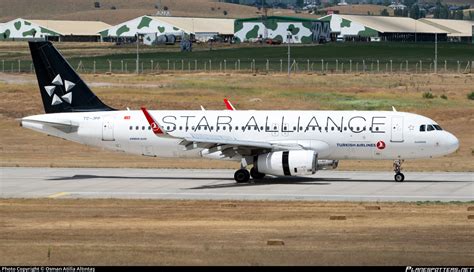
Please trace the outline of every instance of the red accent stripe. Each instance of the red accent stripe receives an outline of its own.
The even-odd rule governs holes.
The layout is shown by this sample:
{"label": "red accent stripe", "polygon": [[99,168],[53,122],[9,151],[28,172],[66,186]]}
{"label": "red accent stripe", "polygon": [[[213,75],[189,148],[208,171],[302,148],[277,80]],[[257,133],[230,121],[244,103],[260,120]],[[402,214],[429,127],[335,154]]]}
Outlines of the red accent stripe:
{"label": "red accent stripe", "polygon": [[234,110],[234,109],[227,99],[225,98],[224,97],[224,102],[226,106],[227,110]]}
{"label": "red accent stripe", "polygon": [[147,108],[142,107],[141,109],[143,112],[154,133],[157,134],[163,134],[163,132],[157,124],[153,118],[146,109]]}

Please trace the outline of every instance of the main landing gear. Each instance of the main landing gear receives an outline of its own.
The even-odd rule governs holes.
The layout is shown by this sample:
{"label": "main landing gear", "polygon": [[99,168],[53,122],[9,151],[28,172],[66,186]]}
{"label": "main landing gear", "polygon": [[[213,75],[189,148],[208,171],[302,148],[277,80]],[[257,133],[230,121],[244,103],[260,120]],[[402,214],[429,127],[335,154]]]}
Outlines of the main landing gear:
{"label": "main landing gear", "polygon": [[248,182],[250,178],[250,174],[248,170],[244,168],[237,170],[234,175],[234,178],[237,183],[243,183]]}
{"label": "main landing gear", "polygon": [[257,168],[253,167],[251,168],[250,172],[246,169],[247,165],[246,159],[242,159],[241,164],[241,169],[237,170],[234,175],[234,178],[237,183],[245,183],[249,181],[251,176],[254,179],[260,179],[264,178],[265,174],[263,173],[258,172]]}
{"label": "main landing gear", "polygon": [[254,180],[262,179],[266,176],[264,175],[266,174],[258,172],[256,168],[254,167],[252,167],[250,171],[250,173],[247,169],[243,168],[236,171],[234,175],[234,178],[237,183],[245,183],[249,181],[251,176]]}
{"label": "main landing gear", "polygon": [[395,174],[394,178],[396,182],[403,182],[405,177],[404,176],[402,172],[401,174],[401,165],[403,161],[404,160],[395,160],[393,164]]}

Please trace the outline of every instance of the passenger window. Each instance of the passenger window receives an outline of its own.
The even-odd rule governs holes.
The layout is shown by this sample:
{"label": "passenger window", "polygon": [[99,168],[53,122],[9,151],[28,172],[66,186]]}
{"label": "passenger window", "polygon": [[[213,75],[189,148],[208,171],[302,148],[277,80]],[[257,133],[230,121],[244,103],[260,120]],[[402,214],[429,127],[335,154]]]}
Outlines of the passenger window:
{"label": "passenger window", "polygon": [[238,130],[238,126],[235,126],[235,130]]}
{"label": "passenger window", "polygon": [[331,127],[331,131],[334,131],[334,127]]}
{"label": "passenger window", "polygon": [[424,132],[426,130],[426,126],[425,125],[421,125],[420,128],[420,132]]}
{"label": "passenger window", "polygon": [[138,130],[139,130],[139,126],[136,126],[135,129]]}
{"label": "passenger window", "polygon": [[226,130],[226,126],[222,126],[224,127],[221,129]]}
{"label": "passenger window", "polygon": [[133,128],[133,126],[130,126],[129,129],[132,130]]}
{"label": "passenger window", "polygon": [[148,126],[148,130],[151,130],[151,126]]}
{"label": "passenger window", "polygon": [[433,126],[431,125],[427,125],[427,131],[431,131],[435,130]]}

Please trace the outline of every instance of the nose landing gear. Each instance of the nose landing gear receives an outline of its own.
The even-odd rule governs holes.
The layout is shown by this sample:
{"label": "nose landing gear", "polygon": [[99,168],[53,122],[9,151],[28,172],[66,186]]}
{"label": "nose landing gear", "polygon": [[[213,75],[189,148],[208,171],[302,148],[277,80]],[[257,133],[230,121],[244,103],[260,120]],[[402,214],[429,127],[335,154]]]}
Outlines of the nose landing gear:
{"label": "nose landing gear", "polygon": [[405,177],[404,176],[402,172],[401,174],[401,165],[403,161],[404,160],[395,160],[393,164],[395,174],[394,178],[396,182],[403,182]]}

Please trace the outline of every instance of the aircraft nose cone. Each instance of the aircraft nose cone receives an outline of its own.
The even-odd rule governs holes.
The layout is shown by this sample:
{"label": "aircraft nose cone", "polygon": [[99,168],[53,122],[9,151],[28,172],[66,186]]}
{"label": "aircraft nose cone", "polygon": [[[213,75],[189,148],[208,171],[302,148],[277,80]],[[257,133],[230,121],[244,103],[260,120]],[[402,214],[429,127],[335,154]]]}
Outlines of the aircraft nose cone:
{"label": "aircraft nose cone", "polygon": [[459,147],[459,141],[453,134],[449,133],[447,133],[445,140],[447,149],[449,153],[455,152]]}

